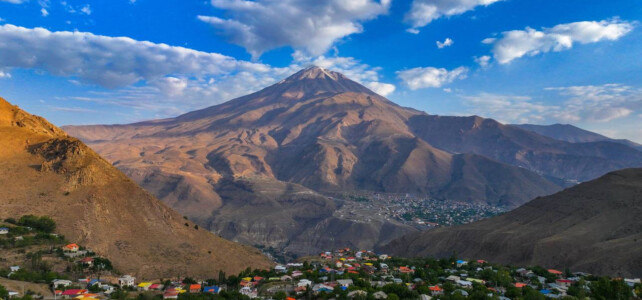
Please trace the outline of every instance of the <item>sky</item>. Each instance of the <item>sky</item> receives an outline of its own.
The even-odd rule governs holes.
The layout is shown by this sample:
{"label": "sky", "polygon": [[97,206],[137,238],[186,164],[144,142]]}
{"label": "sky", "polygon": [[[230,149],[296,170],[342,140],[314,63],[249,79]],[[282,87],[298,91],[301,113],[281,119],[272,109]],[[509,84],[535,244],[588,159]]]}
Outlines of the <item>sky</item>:
{"label": "sky", "polygon": [[218,104],[266,87],[309,65],[316,65],[340,72],[401,105],[415,108],[431,114],[490,117],[504,123],[571,124],[615,138],[627,138],[642,144],[642,2],[638,0],[231,0],[112,0],[108,1],[70,0],[0,0],[0,96],[30,112],[42,116],[59,125],[130,123],[143,120],[172,117],[194,110]]}

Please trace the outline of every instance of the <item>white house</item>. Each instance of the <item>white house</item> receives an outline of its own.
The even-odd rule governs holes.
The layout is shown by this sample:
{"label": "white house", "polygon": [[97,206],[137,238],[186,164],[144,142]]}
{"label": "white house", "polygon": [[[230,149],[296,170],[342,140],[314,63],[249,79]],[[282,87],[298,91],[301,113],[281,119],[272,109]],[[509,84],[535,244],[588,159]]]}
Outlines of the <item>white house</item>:
{"label": "white house", "polygon": [[287,270],[287,268],[286,267],[281,265],[277,265],[275,268],[275,271],[278,272],[286,272]]}
{"label": "white house", "polygon": [[121,277],[118,279],[118,283],[120,287],[127,287],[125,286],[131,287],[135,286],[135,277],[133,277],[129,275],[124,275],[126,276]]}
{"label": "white house", "polygon": [[11,272],[16,272],[20,270],[20,266],[11,266],[10,269]]}
{"label": "white house", "polygon": [[0,235],[5,235],[9,233],[9,229],[5,227],[0,227]]}
{"label": "white house", "polygon": [[301,287],[304,286],[311,286],[312,284],[313,283],[309,280],[307,279],[304,279],[300,280],[297,286]]}
{"label": "white house", "polygon": [[338,282],[337,283],[342,286],[348,287],[354,284],[352,279],[340,279],[336,281]]}
{"label": "white house", "polygon": [[72,283],[72,281],[68,280],[57,279],[52,281],[52,285],[54,288],[65,287],[69,287]]}

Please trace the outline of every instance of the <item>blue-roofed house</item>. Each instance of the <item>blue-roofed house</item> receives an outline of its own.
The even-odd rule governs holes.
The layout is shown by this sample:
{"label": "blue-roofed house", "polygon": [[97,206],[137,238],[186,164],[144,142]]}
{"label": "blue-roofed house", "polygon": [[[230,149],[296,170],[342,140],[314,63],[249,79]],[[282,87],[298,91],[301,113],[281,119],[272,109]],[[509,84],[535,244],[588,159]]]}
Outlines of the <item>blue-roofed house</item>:
{"label": "blue-roofed house", "polygon": [[218,294],[220,291],[220,287],[216,286],[206,286],[203,290],[203,292],[208,293]]}

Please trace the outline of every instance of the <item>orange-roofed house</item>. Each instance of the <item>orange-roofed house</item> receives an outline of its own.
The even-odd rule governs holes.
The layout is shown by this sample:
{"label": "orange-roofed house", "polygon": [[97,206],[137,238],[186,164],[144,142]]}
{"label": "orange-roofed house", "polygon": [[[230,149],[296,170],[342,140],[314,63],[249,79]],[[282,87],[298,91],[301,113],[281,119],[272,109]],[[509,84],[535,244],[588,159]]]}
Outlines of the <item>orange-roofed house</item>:
{"label": "orange-roofed house", "polygon": [[73,243],[74,244],[69,244],[63,247],[63,251],[74,252],[80,251],[79,250],[79,246],[77,244]]}
{"label": "orange-roofed house", "polygon": [[189,292],[192,293],[199,293],[201,290],[201,285],[199,284],[191,284],[189,287]]}
{"label": "orange-roofed house", "polygon": [[517,288],[522,288],[528,285],[524,283],[516,283],[513,285]]}
{"label": "orange-roofed house", "polygon": [[432,295],[434,296],[438,295],[442,295],[444,291],[443,290],[441,287],[434,285],[436,286],[430,286],[429,289],[430,290]]}
{"label": "orange-roofed house", "polygon": [[548,272],[552,274],[558,275],[562,275],[563,273],[560,271],[553,269],[548,269]]}
{"label": "orange-roofed house", "polygon": [[264,279],[264,278],[260,276],[256,276],[252,279],[256,282],[258,282]]}
{"label": "orange-roofed house", "polygon": [[399,269],[400,273],[411,273],[415,271],[407,267],[403,266],[399,267]]}

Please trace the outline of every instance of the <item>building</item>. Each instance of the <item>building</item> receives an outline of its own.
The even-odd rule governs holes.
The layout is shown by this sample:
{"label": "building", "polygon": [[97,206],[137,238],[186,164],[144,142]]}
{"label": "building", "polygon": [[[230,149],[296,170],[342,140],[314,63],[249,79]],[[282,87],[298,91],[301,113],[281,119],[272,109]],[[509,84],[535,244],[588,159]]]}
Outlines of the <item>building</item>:
{"label": "building", "polygon": [[52,285],[54,288],[63,287],[69,287],[72,283],[72,281],[68,280],[57,279],[52,281]]}
{"label": "building", "polygon": [[77,244],[73,243],[71,244],[69,244],[63,247],[63,251],[70,252],[75,252],[79,251],[79,246]]}
{"label": "building", "polygon": [[9,233],[9,229],[5,227],[0,227],[0,235],[5,235]]}
{"label": "building", "polygon": [[135,277],[129,276],[131,275],[125,275],[125,276],[118,278],[118,283],[121,288],[124,287],[131,287],[135,286]]}

